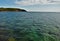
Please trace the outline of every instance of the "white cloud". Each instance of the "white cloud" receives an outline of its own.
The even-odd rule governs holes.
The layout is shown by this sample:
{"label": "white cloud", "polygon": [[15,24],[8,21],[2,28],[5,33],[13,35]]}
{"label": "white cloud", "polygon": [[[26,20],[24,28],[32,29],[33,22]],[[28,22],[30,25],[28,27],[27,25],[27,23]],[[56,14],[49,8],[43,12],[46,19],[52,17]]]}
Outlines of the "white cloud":
{"label": "white cloud", "polygon": [[24,0],[20,1],[16,1],[15,3],[19,5],[31,5],[38,4],[42,3],[38,0]]}
{"label": "white cloud", "polygon": [[39,12],[60,12],[60,8],[42,8],[44,9],[40,8],[36,8],[38,9],[33,9],[28,11]]}
{"label": "white cloud", "polygon": [[24,6],[28,5],[32,5],[41,4],[60,4],[60,0],[22,0],[20,1],[16,0],[16,2],[15,3],[19,5],[24,5],[22,6],[26,5]]}

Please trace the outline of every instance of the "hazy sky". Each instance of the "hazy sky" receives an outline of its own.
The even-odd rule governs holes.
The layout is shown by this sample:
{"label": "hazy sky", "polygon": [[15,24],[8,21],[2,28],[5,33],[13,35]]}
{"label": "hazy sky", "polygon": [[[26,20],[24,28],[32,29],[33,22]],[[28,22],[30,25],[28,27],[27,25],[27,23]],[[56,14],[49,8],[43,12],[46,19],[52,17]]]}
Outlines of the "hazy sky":
{"label": "hazy sky", "polygon": [[25,9],[29,11],[51,11],[60,12],[60,0],[0,0],[0,7],[16,7]]}

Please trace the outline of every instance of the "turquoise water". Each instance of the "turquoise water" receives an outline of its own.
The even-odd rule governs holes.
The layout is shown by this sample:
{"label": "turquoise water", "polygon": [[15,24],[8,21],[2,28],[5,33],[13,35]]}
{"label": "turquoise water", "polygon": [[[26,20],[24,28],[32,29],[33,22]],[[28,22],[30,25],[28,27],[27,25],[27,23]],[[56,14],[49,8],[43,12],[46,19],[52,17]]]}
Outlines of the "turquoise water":
{"label": "turquoise water", "polygon": [[0,12],[0,41],[60,41],[60,13],[56,12]]}

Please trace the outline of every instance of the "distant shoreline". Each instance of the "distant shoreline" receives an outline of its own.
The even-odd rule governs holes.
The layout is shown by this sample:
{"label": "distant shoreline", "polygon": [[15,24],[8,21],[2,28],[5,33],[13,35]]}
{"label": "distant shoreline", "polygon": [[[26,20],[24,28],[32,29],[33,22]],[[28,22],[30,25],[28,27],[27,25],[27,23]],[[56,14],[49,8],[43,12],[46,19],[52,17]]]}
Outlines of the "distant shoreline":
{"label": "distant shoreline", "polygon": [[14,12],[28,12],[26,10],[17,8],[0,8],[0,12],[5,12],[9,11]]}

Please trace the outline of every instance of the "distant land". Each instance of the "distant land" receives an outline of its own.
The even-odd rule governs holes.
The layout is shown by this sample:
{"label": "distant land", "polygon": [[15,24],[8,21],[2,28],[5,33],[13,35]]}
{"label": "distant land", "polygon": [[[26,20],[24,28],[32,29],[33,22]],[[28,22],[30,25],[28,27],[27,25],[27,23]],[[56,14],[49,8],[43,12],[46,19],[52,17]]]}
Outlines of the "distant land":
{"label": "distant land", "polygon": [[0,8],[0,12],[3,11],[11,11],[22,12],[28,12],[26,10],[17,8]]}

